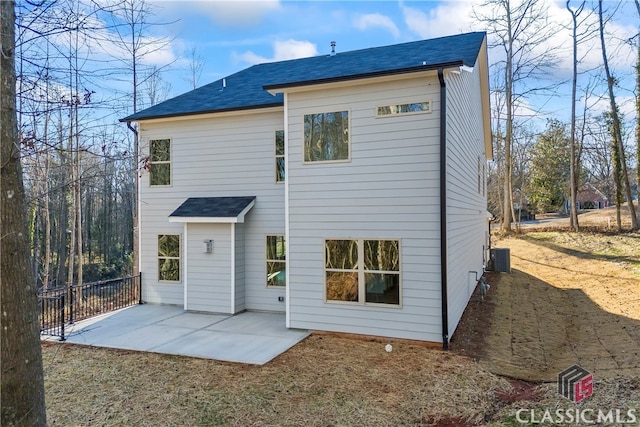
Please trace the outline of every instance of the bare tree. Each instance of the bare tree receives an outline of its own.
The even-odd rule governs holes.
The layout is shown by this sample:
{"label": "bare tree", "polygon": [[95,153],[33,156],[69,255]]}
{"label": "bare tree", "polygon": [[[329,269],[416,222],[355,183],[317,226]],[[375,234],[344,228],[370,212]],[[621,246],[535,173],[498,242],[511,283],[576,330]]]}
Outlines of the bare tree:
{"label": "bare tree", "polygon": [[[636,167],[637,183],[637,193],[639,201],[640,199],[640,30],[637,36],[637,48],[636,71],[636,142],[636,159],[637,163]],[[640,0],[635,0],[635,4],[637,9],[639,20],[640,18]]]}
{"label": "bare tree", "polygon": [[570,137],[570,226],[573,231],[579,231],[579,224],[577,206],[577,194],[578,190],[579,166],[580,159],[577,155],[576,138],[576,105],[578,54],[578,17],[582,12],[585,5],[584,0],[575,11],[570,6],[570,0],[567,0],[566,7],[572,17],[572,44],[573,58],[572,63],[573,67],[572,72],[572,87],[571,110]]}
{"label": "bare tree", "polygon": [[39,334],[37,300],[29,257],[29,238],[26,221],[25,197],[20,160],[20,143],[17,132],[15,56],[15,2],[11,0],[0,1],[0,82],[1,86],[0,133],[0,162],[1,168],[0,191],[0,241],[1,311],[1,357],[2,363],[1,400],[2,404],[0,423],[4,426],[46,426],[43,367]]}
{"label": "bare tree", "polygon": [[192,89],[196,89],[199,83],[205,63],[203,57],[198,54],[196,47],[193,47],[187,51],[188,69],[188,74],[186,79]]}
{"label": "bare tree", "polygon": [[[139,90],[145,79],[141,77],[142,62],[145,57],[169,45],[171,40],[166,38],[154,38],[150,40],[146,33],[151,27],[165,25],[157,22],[153,22],[149,20],[153,13],[151,6],[144,0],[123,0],[121,6],[114,14],[116,33],[116,40],[111,41],[126,51],[126,58],[121,59],[131,77],[132,93],[132,109],[135,114],[138,110],[140,99]],[[140,162],[138,132],[136,128],[128,124],[134,135],[133,154],[134,174],[133,239],[133,262],[134,274],[138,274],[139,264],[139,243],[139,216],[138,196],[139,186],[139,169]]]}
{"label": "bare tree", "polygon": [[632,230],[638,230],[638,222],[633,201],[627,168],[624,145],[622,138],[621,124],[613,88],[614,84],[614,80],[609,67],[604,34],[604,24],[602,4],[602,0],[599,0],[598,4],[600,37],[604,68],[605,70],[609,95],[611,114],[613,144],[618,153],[619,158],[620,172],[626,194],[631,221]]}
{"label": "bare tree", "polygon": [[546,9],[540,0],[526,0],[516,3],[509,0],[488,0],[478,9],[474,9],[474,17],[487,26],[489,31],[498,41],[490,46],[504,49],[504,60],[496,64],[502,69],[505,105],[504,158],[503,201],[502,230],[511,231],[511,223],[516,221],[512,198],[513,192],[513,159],[512,155],[516,105],[526,96],[549,88],[548,86],[531,88],[520,87],[524,83],[547,72],[554,64],[556,59],[552,49],[541,49],[557,30],[549,23]]}
{"label": "bare tree", "polygon": [[146,95],[146,100],[143,104],[149,107],[154,105],[167,99],[171,90],[171,84],[162,78],[161,71],[156,67],[152,67],[144,77],[144,83],[142,89],[143,95]]}

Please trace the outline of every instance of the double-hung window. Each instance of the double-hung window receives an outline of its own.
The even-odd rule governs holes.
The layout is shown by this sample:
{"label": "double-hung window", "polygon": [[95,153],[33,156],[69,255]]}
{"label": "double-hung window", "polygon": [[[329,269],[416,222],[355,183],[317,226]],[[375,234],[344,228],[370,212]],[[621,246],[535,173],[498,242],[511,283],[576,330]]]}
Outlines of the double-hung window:
{"label": "double-hung window", "polygon": [[150,186],[167,186],[171,185],[171,143],[170,139],[158,139],[156,140],[150,140],[149,146],[150,152],[149,158],[150,176]]}
{"label": "double-hung window", "polygon": [[304,115],[304,163],[320,162],[345,161],[350,160],[349,115],[349,111],[340,111],[336,112],[332,112]]}
{"label": "double-hung window", "polygon": [[362,304],[379,304],[400,305],[400,240],[348,239],[325,240],[325,284],[326,300],[330,302],[350,302]]}
{"label": "double-hung window", "polygon": [[158,279],[161,281],[171,281],[176,282],[180,281],[180,235],[174,234],[158,235]]}

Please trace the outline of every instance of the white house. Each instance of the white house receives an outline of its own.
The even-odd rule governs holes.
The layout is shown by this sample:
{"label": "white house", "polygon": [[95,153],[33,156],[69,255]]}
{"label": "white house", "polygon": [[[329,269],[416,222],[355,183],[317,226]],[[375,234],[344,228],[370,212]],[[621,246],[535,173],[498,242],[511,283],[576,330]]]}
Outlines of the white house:
{"label": "white house", "polygon": [[232,314],[247,310],[285,312],[287,327],[440,342],[446,348],[485,265],[487,238],[485,164],[492,156],[490,132],[488,70],[485,32],[467,34],[288,61],[260,64],[122,119],[139,125],[140,149],[149,166],[140,179],[140,268],[145,302],[180,305],[186,310]]}

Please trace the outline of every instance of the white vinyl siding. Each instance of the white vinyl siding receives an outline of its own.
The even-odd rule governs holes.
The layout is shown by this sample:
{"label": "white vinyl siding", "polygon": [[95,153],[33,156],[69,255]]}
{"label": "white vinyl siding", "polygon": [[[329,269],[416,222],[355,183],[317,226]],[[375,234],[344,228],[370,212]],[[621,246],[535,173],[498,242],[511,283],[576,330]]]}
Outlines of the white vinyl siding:
{"label": "white vinyl siding", "polygon": [[457,74],[446,73],[448,118],[447,123],[447,235],[449,336],[452,336],[479,278],[483,271],[483,249],[486,244],[487,221],[486,216],[487,202],[483,189],[486,185],[484,171],[486,155],[485,151],[478,67],[472,73],[464,72]]}
{"label": "white vinyl siding", "polygon": [[[187,259],[188,265],[187,288],[187,302],[189,310],[195,311],[231,314],[231,256],[230,252],[231,246],[231,224],[187,224]],[[213,239],[214,243],[213,254],[206,253],[204,240]]]}
{"label": "white vinyl siding", "polygon": [[[289,273],[290,325],[294,327],[434,341],[441,341],[439,235],[439,104],[433,103],[433,114],[399,115],[382,120],[377,118],[377,106],[438,99],[439,87],[437,76],[422,74],[418,77],[371,84],[353,84],[348,87],[291,93],[287,94],[288,114],[288,172],[287,181],[289,204]],[[401,244],[401,261],[402,281],[401,308],[395,306],[339,304],[324,301],[324,268],[323,249],[325,239],[367,239],[373,236],[377,239],[399,240]],[[351,163],[304,163],[302,148],[302,117],[312,111],[349,111]]]}
{"label": "white vinyl siding", "polygon": [[[184,295],[182,284],[159,283],[157,279],[157,234],[182,233],[184,224],[168,222],[169,215],[189,197],[256,196],[255,205],[246,216],[243,226],[244,246],[236,242],[236,253],[244,247],[244,256],[236,255],[236,268],[240,269],[240,259],[244,258],[244,308],[250,310],[284,311],[284,303],[277,300],[286,293],[283,289],[265,288],[264,239],[265,234],[284,234],[284,186],[274,181],[274,133],[284,128],[283,112],[277,111],[251,111],[241,114],[224,114],[217,117],[196,118],[190,117],[178,120],[146,122],[140,123],[142,156],[148,155],[148,140],[156,138],[172,138],[172,187],[149,187],[149,173],[143,172],[141,178],[141,257],[143,285],[143,299],[147,302],[183,305]],[[202,239],[196,244],[201,252],[205,249]],[[241,300],[240,288],[236,286],[236,301]],[[214,241],[214,257],[220,249],[216,240]],[[188,273],[189,283],[195,277]],[[224,266],[227,276],[230,267]],[[225,225],[229,234],[229,224]]]}

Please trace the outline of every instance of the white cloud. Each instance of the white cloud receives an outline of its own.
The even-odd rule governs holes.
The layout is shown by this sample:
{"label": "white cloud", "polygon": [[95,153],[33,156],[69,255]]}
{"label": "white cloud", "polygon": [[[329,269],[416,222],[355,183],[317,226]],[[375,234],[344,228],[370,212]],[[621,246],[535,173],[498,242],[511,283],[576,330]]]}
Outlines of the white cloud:
{"label": "white cloud", "polygon": [[373,28],[380,28],[385,30],[389,32],[396,38],[398,38],[400,34],[400,31],[390,17],[381,14],[376,13],[372,14],[367,14],[359,16],[354,20],[354,25],[356,29],[363,30],[367,30]]}
{"label": "white cloud", "polygon": [[207,16],[217,25],[225,27],[231,27],[235,26],[244,27],[250,27],[258,24],[270,13],[281,9],[280,0],[229,0],[227,1],[209,1],[189,2],[188,8],[193,8],[203,13]]}
{"label": "white cloud", "polygon": [[263,57],[251,51],[240,54],[233,54],[236,59],[250,64],[254,64],[295,59],[314,56],[318,54],[316,45],[310,42],[290,39],[285,41],[275,41],[273,45],[273,50],[274,54],[272,58]]}
{"label": "white cloud", "polygon": [[479,0],[471,1],[448,1],[442,2],[436,7],[430,9],[428,13],[416,8],[408,6],[401,0],[400,5],[405,23],[410,32],[424,39],[449,35],[457,33],[469,31],[473,23],[471,16],[471,12],[474,5],[479,4]]}

